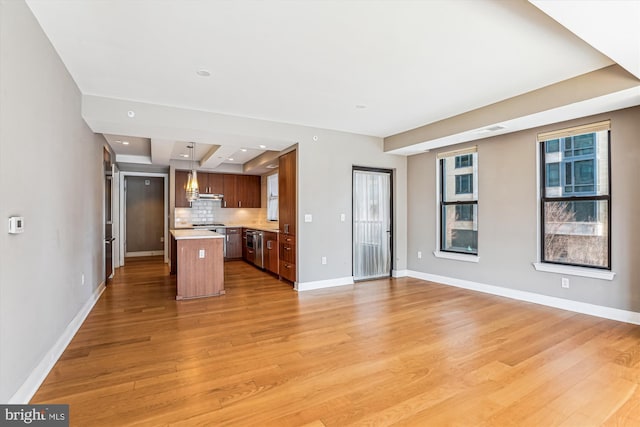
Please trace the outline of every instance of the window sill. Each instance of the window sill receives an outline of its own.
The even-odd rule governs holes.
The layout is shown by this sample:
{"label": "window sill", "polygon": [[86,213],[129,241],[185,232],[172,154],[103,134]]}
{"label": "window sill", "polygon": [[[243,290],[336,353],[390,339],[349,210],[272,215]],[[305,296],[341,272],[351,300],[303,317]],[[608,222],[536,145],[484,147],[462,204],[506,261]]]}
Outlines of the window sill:
{"label": "window sill", "polygon": [[465,254],[459,253],[455,253],[439,251],[434,251],[433,253],[435,257],[440,258],[460,261],[478,263],[480,258],[476,255]]}
{"label": "window sill", "polygon": [[569,275],[591,278],[606,280],[610,281],[614,279],[616,273],[608,270],[601,270],[582,267],[576,267],[545,263],[537,262],[533,263],[535,270],[539,271]]}

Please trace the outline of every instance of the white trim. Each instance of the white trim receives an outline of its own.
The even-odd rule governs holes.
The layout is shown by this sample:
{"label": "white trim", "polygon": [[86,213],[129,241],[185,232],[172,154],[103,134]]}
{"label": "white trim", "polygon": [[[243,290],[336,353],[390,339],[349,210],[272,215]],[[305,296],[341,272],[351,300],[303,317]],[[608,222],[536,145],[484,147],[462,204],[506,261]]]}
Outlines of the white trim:
{"label": "white trim", "polygon": [[127,252],[124,257],[138,257],[151,256],[164,255],[164,251],[163,250],[160,250],[156,251],[147,251]]}
{"label": "white trim", "polygon": [[295,288],[298,292],[319,289],[341,286],[350,285],[354,284],[353,276],[324,280],[314,281],[301,283],[299,282]]}
{"label": "white trim", "polygon": [[437,250],[433,252],[434,257],[440,258],[454,260],[467,262],[478,263],[480,259],[480,257],[476,255],[468,254],[457,253],[445,252]]}
{"label": "white trim", "polygon": [[402,277],[406,277],[408,274],[408,270],[404,269],[402,270],[392,270],[392,277],[397,278]]}
{"label": "white trim", "polygon": [[118,173],[120,178],[119,187],[119,237],[119,265],[123,266],[125,262],[126,218],[125,205],[126,204],[124,187],[127,176],[162,177],[164,185],[164,251],[165,263],[170,263],[169,242],[170,241],[168,232],[169,224],[169,173],[134,172],[122,171]]}
{"label": "white trim", "polygon": [[39,388],[77,332],[105,289],[105,284],[103,281],[94,291],[90,297],[70,323],[56,342],[41,360],[22,385],[8,401],[9,404],[28,404]]}
{"label": "white trim", "polygon": [[633,324],[640,325],[640,312],[619,309],[581,302],[555,297],[524,291],[495,286],[459,279],[408,270],[408,277],[415,278],[438,283],[481,292],[533,303],[584,314]]}
{"label": "white trim", "polygon": [[599,279],[612,281],[614,278],[616,273],[608,270],[603,270],[588,268],[571,266],[552,264],[548,263],[534,262],[533,265],[536,270],[539,271],[569,275]]}

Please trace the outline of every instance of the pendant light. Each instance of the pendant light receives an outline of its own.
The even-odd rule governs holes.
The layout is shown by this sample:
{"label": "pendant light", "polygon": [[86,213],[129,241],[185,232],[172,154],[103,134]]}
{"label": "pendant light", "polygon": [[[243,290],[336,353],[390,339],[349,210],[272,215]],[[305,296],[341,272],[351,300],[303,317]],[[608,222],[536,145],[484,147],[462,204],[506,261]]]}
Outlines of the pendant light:
{"label": "pendant light", "polygon": [[197,172],[195,168],[195,142],[188,146],[190,150],[191,164],[191,171],[188,175],[186,190],[186,197],[189,202],[199,199],[199,190],[197,176]]}

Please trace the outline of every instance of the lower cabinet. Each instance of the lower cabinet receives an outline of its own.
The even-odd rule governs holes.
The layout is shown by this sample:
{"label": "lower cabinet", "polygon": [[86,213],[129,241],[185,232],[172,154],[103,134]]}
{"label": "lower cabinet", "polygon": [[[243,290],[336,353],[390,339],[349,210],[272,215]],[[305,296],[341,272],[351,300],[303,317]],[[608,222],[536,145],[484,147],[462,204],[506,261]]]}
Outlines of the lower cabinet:
{"label": "lower cabinet", "polygon": [[272,232],[264,232],[263,249],[264,247],[264,265],[266,270],[271,272],[275,274],[279,274],[279,254],[278,233]]}
{"label": "lower cabinet", "polygon": [[279,240],[279,276],[291,282],[296,282],[296,243],[295,236],[288,234],[280,233]]}
{"label": "lower cabinet", "polygon": [[226,259],[238,259],[243,257],[243,238],[242,228],[226,228]]}

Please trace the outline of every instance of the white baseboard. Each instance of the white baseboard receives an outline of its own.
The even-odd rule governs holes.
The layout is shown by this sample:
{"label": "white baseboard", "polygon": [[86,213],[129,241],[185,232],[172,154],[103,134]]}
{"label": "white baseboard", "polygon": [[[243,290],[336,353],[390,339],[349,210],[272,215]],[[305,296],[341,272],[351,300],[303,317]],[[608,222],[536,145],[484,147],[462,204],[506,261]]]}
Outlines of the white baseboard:
{"label": "white baseboard", "polygon": [[392,270],[392,277],[396,278],[403,277],[407,277],[408,275],[409,270],[403,269],[405,270]]}
{"label": "white baseboard", "polygon": [[490,285],[464,280],[415,271],[407,270],[407,276],[410,277],[490,294],[501,296],[517,300],[529,302],[566,310],[622,322],[640,325],[640,313],[576,301],[529,292]]}
{"label": "white baseboard", "polygon": [[128,257],[135,257],[156,256],[163,255],[165,254],[163,250],[160,250],[156,251],[144,251],[132,252],[128,252],[125,254],[125,258]]}
{"label": "white baseboard", "polygon": [[78,330],[106,288],[103,281],[95,290],[79,312],[70,323],[57,341],[31,373],[23,384],[13,396],[8,401],[9,404],[28,404],[39,388]]}
{"label": "white baseboard", "polygon": [[296,290],[300,292],[300,291],[304,291],[318,289],[340,286],[353,285],[354,281],[352,276],[325,280],[300,283],[299,281],[297,284]]}

